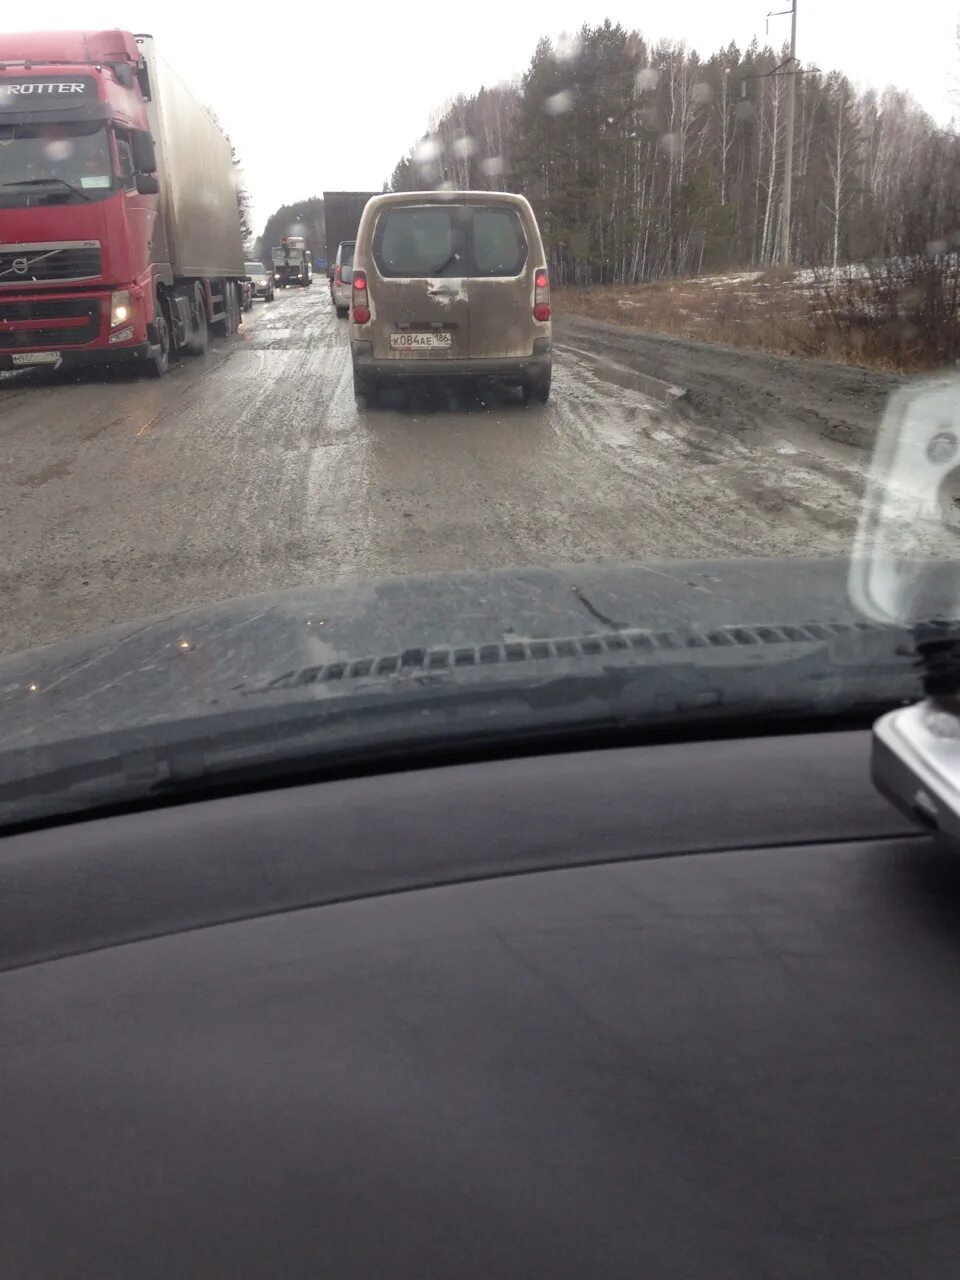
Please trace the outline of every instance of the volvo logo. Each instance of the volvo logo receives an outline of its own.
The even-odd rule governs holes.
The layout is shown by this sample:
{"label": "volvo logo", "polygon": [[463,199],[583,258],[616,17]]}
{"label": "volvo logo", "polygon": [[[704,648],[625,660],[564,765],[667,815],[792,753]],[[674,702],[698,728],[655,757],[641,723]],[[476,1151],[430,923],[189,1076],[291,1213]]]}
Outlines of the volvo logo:
{"label": "volvo logo", "polygon": [[12,265],[12,269],[14,273],[21,276],[27,274],[29,267],[28,259],[24,257],[18,257],[13,260]]}

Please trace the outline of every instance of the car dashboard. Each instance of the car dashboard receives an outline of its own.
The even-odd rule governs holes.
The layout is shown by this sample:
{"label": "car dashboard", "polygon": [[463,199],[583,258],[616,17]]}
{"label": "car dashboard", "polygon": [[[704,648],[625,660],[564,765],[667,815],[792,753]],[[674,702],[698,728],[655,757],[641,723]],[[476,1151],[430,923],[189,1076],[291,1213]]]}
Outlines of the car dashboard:
{"label": "car dashboard", "polygon": [[957,1254],[960,872],[950,856],[910,825],[870,787],[868,732],[836,732],[599,750],[488,761],[275,789],[25,832],[0,841],[4,910],[0,958],[2,1192],[0,1273],[24,1280],[46,1276],[675,1277],[950,1275]]}

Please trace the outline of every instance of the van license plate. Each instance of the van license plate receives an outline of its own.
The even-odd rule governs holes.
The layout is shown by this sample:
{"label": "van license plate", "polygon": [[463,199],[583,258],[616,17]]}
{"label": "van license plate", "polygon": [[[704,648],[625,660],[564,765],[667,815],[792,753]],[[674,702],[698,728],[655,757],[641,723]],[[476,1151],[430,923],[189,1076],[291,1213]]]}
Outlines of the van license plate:
{"label": "van license plate", "polygon": [[58,364],[62,358],[60,352],[37,352],[35,353],[19,353],[11,355],[13,366],[26,366],[48,364]]}
{"label": "van license plate", "polygon": [[390,334],[390,349],[398,351],[443,350],[452,350],[452,336],[451,332],[433,331],[431,332],[403,332]]}

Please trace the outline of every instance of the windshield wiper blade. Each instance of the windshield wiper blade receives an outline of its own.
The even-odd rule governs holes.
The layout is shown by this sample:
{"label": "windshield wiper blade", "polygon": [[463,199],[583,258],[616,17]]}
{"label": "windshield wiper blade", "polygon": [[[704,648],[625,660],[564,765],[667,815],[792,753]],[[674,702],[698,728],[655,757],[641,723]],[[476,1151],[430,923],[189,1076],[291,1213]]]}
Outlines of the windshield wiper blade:
{"label": "windshield wiper blade", "polygon": [[81,189],[75,186],[65,179],[51,176],[51,177],[29,179],[8,181],[0,184],[4,187],[25,186],[35,186],[55,184],[59,184],[85,201],[90,203],[90,197]]}
{"label": "windshield wiper blade", "polygon": [[446,269],[454,262],[458,260],[460,256],[458,252],[455,251],[449,256],[447,260],[434,270],[431,274],[435,276],[441,276]]}

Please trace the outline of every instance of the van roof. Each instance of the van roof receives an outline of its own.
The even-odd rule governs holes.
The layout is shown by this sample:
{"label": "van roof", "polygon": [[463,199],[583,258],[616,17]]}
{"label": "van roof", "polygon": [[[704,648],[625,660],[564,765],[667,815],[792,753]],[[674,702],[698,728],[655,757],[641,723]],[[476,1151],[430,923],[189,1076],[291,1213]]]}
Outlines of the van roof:
{"label": "van roof", "polygon": [[365,220],[376,211],[382,208],[399,205],[418,204],[470,204],[474,203],[495,204],[517,208],[532,214],[532,209],[528,201],[524,196],[509,192],[446,189],[387,193],[372,197],[366,205],[363,216]]}

